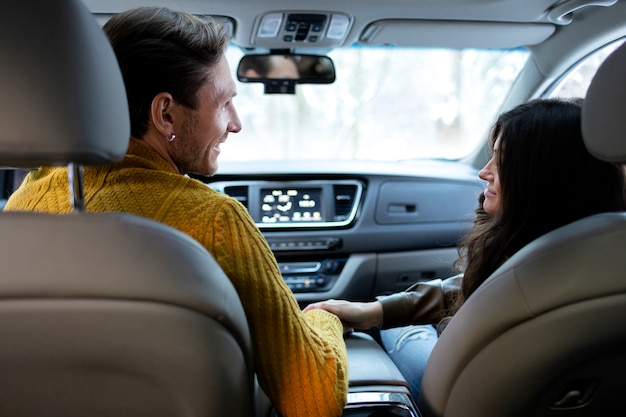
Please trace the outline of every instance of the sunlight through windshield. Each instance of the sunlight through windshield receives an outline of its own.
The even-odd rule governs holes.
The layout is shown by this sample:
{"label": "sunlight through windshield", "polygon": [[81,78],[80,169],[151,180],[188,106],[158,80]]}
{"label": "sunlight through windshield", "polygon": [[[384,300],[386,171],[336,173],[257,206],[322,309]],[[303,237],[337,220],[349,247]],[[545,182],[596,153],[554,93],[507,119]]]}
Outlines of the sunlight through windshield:
{"label": "sunlight through windshield", "polygon": [[[246,84],[237,82],[238,94],[234,101],[243,125],[242,132],[230,136],[222,148],[221,161],[328,159],[332,158],[389,161],[426,158],[459,159],[474,151],[485,140],[487,131],[515,78],[527,60],[528,54],[523,50],[467,50],[463,51],[430,49],[374,48],[347,48],[329,53],[336,65],[337,82],[327,85],[296,85],[296,95],[263,95],[263,84]],[[228,57],[233,73],[242,54],[238,49],[230,48]]]}

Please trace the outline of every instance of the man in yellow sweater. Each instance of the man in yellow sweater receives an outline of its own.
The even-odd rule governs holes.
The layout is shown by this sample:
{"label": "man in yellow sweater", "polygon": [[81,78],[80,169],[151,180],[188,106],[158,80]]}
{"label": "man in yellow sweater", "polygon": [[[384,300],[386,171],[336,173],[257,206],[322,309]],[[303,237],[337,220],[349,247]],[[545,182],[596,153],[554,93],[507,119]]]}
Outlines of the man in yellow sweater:
{"label": "man in yellow sweater", "polygon": [[[243,206],[236,201],[185,175],[191,173],[211,175],[216,172],[220,145],[228,136],[241,130],[241,124],[232,102],[237,90],[223,52],[229,41],[226,31],[219,25],[204,22],[190,15],[163,8],[141,8],[122,13],[112,18],[104,28],[115,50],[125,81],[131,115],[131,141],[126,157],[119,163],[98,167],[84,167],[85,206],[88,211],[110,212],[115,211],[130,212],[164,223],[189,234],[209,250],[233,283],[242,301],[251,330],[259,383],[273,404],[283,416],[339,416],[346,402],[347,380],[347,361],[342,324],[336,316],[321,310],[302,313],[291,291],[284,283],[276,261],[264,238]],[[9,199],[5,210],[28,210],[65,213],[71,210],[66,168],[43,167],[28,174],[22,185]]]}

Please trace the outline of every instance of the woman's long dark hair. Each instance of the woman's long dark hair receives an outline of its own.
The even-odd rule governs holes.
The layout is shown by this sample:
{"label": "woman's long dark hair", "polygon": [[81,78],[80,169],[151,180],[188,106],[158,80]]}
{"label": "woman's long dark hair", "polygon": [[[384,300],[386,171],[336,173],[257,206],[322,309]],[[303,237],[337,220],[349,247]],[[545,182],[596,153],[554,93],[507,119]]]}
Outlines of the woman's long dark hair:
{"label": "woman's long dark hair", "polygon": [[473,229],[460,241],[459,255],[454,267],[464,274],[460,293],[452,313],[505,261],[524,246],[544,234],[572,222],[596,213],[621,211],[625,210],[624,185],[624,175],[620,166],[594,158],[584,146],[581,130],[581,110],[582,100],[546,99],[536,99],[516,107],[500,116],[490,132],[489,143],[492,149],[496,140],[500,138],[497,160],[500,183],[501,211],[496,215],[488,215],[481,206],[485,196],[480,196]]}

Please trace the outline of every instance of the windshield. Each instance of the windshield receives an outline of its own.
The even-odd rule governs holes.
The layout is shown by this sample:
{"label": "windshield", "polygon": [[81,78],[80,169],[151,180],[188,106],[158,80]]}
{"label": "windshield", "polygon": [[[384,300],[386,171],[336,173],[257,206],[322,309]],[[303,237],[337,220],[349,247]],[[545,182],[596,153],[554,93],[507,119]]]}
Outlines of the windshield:
{"label": "windshield", "polygon": [[[455,50],[359,47],[333,50],[329,55],[335,63],[337,74],[335,83],[327,85],[296,85],[296,95],[263,94],[263,84],[238,83],[238,94],[234,101],[243,125],[242,132],[231,136],[222,147],[221,161],[329,159],[342,159],[388,161],[429,158],[456,160],[464,157],[484,143],[488,129],[511,86],[529,56],[525,50]],[[243,53],[233,46],[227,54],[233,74]]]}

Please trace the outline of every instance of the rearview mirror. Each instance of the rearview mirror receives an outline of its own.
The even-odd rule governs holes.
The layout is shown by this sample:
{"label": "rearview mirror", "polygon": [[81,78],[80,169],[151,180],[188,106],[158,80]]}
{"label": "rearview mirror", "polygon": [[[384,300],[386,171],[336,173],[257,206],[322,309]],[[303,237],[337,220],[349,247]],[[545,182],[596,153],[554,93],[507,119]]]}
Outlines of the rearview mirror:
{"label": "rearview mirror", "polygon": [[237,79],[242,82],[257,82],[265,84],[265,93],[294,93],[296,84],[312,83],[325,84],[333,83],[335,79],[335,70],[333,61],[328,56],[309,55],[269,54],[247,55],[240,60],[237,71]]}

